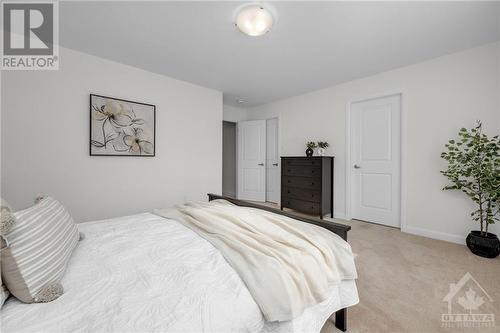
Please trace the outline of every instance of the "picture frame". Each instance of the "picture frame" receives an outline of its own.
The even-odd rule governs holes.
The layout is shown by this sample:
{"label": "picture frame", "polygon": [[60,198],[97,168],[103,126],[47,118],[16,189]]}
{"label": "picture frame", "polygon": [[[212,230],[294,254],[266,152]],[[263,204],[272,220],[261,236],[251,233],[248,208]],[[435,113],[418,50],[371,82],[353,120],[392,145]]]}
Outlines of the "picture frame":
{"label": "picture frame", "polygon": [[89,152],[90,156],[124,156],[147,157],[154,157],[156,152],[156,105],[90,93],[89,106],[90,131],[89,140]]}

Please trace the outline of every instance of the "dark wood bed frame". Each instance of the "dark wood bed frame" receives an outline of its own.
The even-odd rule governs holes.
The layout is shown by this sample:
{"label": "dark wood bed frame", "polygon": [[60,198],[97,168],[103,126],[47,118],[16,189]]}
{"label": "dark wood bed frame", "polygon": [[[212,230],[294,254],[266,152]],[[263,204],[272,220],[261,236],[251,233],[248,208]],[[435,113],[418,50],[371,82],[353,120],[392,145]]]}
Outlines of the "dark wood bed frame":
{"label": "dark wood bed frame", "polygon": [[[226,200],[234,204],[239,206],[255,208],[271,212],[279,215],[283,215],[304,222],[320,226],[338,235],[347,241],[347,233],[351,228],[350,226],[314,218],[307,217],[267,206],[258,204],[251,202],[232,198],[209,193],[208,196],[209,201],[220,199]],[[347,330],[347,308],[338,310],[335,314],[335,327],[344,332]]]}

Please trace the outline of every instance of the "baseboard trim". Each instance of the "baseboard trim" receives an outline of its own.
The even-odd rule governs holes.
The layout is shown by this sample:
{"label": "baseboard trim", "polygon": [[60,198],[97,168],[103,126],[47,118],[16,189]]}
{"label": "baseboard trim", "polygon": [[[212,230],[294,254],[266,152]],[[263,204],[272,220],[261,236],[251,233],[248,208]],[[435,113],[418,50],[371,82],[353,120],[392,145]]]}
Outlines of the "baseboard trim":
{"label": "baseboard trim", "polygon": [[465,245],[465,236],[459,235],[440,232],[416,227],[407,226],[400,231],[407,233],[426,237],[441,240],[450,242],[458,244]]}
{"label": "baseboard trim", "polygon": [[334,218],[337,219],[348,220],[347,216],[344,214],[340,214],[334,213]]}

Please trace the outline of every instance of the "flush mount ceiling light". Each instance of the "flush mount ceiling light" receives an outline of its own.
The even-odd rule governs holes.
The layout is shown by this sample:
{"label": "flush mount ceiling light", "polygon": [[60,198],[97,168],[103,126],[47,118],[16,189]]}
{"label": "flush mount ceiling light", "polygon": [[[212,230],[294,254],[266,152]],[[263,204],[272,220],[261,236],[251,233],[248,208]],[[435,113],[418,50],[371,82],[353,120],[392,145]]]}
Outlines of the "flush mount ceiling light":
{"label": "flush mount ceiling light", "polygon": [[237,13],[235,23],[239,30],[243,33],[250,36],[260,36],[266,34],[273,27],[274,19],[272,13],[266,8],[262,5],[256,4],[251,4],[242,6]]}

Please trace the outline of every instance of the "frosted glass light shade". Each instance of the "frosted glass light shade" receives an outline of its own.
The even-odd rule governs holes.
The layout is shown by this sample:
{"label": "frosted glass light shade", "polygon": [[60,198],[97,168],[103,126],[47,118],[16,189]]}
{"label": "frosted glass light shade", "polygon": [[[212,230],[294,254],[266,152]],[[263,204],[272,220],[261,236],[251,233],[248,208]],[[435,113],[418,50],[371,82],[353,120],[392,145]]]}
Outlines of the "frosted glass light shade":
{"label": "frosted glass light shade", "polygon": [[263,35],[269,31],[273,25],[274,20],[272,15],[269,11],[262,7],[258,5],[250,5],[243,8],[237,15],[236,20],[236,24],[240,31],[247,35],[252,36],[259,36]]}

